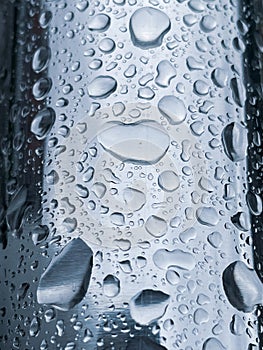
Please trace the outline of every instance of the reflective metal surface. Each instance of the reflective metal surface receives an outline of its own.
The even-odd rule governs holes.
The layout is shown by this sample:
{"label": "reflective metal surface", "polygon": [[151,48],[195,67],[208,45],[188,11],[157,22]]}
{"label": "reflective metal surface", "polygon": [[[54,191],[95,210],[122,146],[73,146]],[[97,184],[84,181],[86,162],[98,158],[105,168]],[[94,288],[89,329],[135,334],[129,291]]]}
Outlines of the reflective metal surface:
{"label": "reflective metal surface", "polygon": [[4,0],[0,6],[0,25],[2,36],[0,47],[1,174],[0,227],[1,256],[0,349],[64,349],[146,350],[179,349],[187,350],[262,349],[262,344],[262,146],[262,5],[260,1],[185,0],[23,1]]}

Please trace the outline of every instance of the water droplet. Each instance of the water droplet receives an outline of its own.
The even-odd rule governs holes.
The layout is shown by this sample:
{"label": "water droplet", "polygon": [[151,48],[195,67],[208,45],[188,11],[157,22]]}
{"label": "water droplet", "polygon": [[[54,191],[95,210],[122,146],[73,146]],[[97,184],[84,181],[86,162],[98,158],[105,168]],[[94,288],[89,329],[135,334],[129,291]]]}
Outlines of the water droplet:
{"label": "water droplet", "polygon": [[117,122],[107,123],[105,128],[98,136],[98,140],[104,149],[113,155],[113,156],[122,161],[131,163],[148,164],[154,164],[160,160],[165,154],[169,146],[170,140],[168,135],[157,122],[142,121],[137,123],[127,124]]}
{"label": "water droplet", "polygon": [[40,26],[44,29],[47,28],[52,18],[52,12],[48,11],[43,11],[45,12],[42,12],[39,18],[39,22]]}
{"label": "water droplet", "polygon": [[92,18],[88,24],[88,29],[92,31],[101,32],[106,31],[110,25],[110,18],[108,15],[102,14],[98,14]]}
{"label": "water droplet", "polygon": [[92,187],[92,191],[96,196],[96,197],[100,199],[103,198],[106,192],[106,187],[103,183],[99,182],[95,182]]}
{"label": "water droplet", "polygon": [[139,88],[138,91],[138,97],[146,100],[150,100],[154,98],[155,94],[153,90],[149,87],[142,87],[144,88]]}
{"label": "water droplet", "polygon": [[147,49],[157,47],[161,45],[164,36],[169,30],[171,25],[169,17],[163,12],[157,9],[150,7],[144,7],[135,11],[131,17],[130,22],[130,28],[131,38],[134,45],[146,50]]}
{"label": "water droplet", "polygon": [[157,67],[157,76],[155,80],[155,82],[158,86],[163,87],[168,87],[170,84],[171,80],[175,77],[176,77],[176,71],[173,65],[167,60],[164,60],[160,62]]}
{"label": "water droplet", "polygon": [[244,98],[244,94],[243,87],[239,79],[235,77],[236,78],[232,78],[230,82],[230,87],[232,91],[232,95],[233,99],[235,102],[239,107],[243,107],[245,99]]}
{"label": "water droplet", "polygon": [[49,232],[49,230],[47,226],[45,225],[40,225],[36,227],[35,227],[32,233],[32,240],[34,244],[34,245],[38,245],[44,241],[45,241],[48,236]]}
{"label": "water droplet", "polygon": [[76,228],[77,226],[77,222],[76,218],[65,218],[62,223],[65,228],[66,229],[68,233],[72,233]]}
{"label": "water droplet", "polygon": [[41,78],[33,85],[32,92],[33,94],[35,99],[38,100],[43,100],[48,94],[51,88],[52,84],[52,80],[48,78]]}
{"label": "water droplet", "polygon": [[190,241],[195,239],[197,235],[196,229],[194,227],[190,227],[192,228],[189,228],[179,234],[179,236],[180,240],[184,243],[188,243]]}
{"label": "water droplet", "polygon": [[204,16],[203,16],[200,22],[200,28],[206,33],[212,32],[216,27],[217,25],[216,19],[212,16],[210,15],[206,15]]}
{"label": "water droplet", "polygon": [[186,26],[191,27],[195,24],[196,24],[198,20],[197,16],[196,16],[192,14],[187,14],[183,16],[183,21]]}
{"label": "water droplet", "polygon": [[168,269],[168,271],[166,273],[166,278],[169,284],[170,283],[171,285],[175,285],[179,283],[180,281],[180,275],[176,271],[172,269]]}
{"label": "water droplet", "polygon": [[201,121],[195,121],[197,122],[193,122],[190,126],[192,133],[197,136],[201,136],[205,131],[205,126],[203,122]]}
{"label": "water droplet", "polygon": [[77,193],[80,198],[87,198],[89,196],[89,192],[88,188],[80,184],[77,184],[75,188],[75,192]]}
{"label": "water droplet", "polygon": [[208,94],[209,92],[209,86],[205,81],[201,80],[197,80],[196,82],[195,80],[194,87],[194,91],[197,95],[204,96]]}
{"label": "water droplet", "polygon": [[216,226],[219,220],[217,211],[212,207],[202,207],[197,209],[196,215],[198,222],[202,224],[202,225],[211,226]]}
{"label": "water droplet", "polygon": [[145,229],[153,236],[156,237],[160,237],[164,236],[167,232],[168,228],[168,226],[165,220],[157,216],[153,215],[151,215],[146,221],[145,225]]}
{"label": "water droplet", "polygon": [[59,176],[57,172],[54,170],[52,170],[47,174],[46,179],[47,184],[52,185],[53,185],[57,184],[59,180]]}
{"label": "water droplet", "polygon": [[238,162],[243,160],[246,156],[246,147],[243,146],[246,145],[247,141],[247,131],[241,124],[234,122],[232,122],[225,127],[222,133],[222,141],[226,155],[234,162]]}
{"label": "water droplet", "polygon": [[234,314],[232,320],[230,324],[230,329],[232,334],[239,336],[245,333],[246,327],[244,322],[240,316],[236,314]]}
{"label": "water droplet", "polygon": [[82,179],[83,179],[84,182],[88,182],[92,180],[94,175],[95,170],[94,169],[93,167],[88,167],[88,168],[83,175]]}
{"label": "water droplet", "polygon": [[184,270],[193,270],[195,266],[195,260],[192,254],[179,249],[177,249],[170,251],[166,249],[160,249],[155,252],[153,256],[153,260],[156,266],[161,269],[167,269],[170,267],[177,267]]}
{"label": "water droplet", "polygon": [[92,258],[93,254],[91,250],[81,239],[77,238],[72,240],[62,249],[61,253],[54,257],[49,265],[41,277],[37,291],[37,299],[39,304],[51,304],[55,307],[62,310],[68,310],[73,307],[81,301],[85,295],[88,287],[91,274],[92,264]]}
{"label": "water droplet", "polygon": [[102,60],[98,59],[95,59],[91,61],[89,65],[89,68],[93,70],[99,70],[97,69],[101,68],[102,64],[103,64]]}
{"label": "water droplet", "polygon": [[248,204],[249,209],[252,214],[257,216],[261,215],[262,211],[262,200],[260,196],[256,194],[249,191],[246,196],[247,206]]}
{"label": "water droplet", "polygon": [[209,320],[209,315],[207,311],[202,308],[197,308],[194,313],[194,322],[198,325],[200,325],[208,322]]}
{"label": "water droplet", "polygon": [[30,325],[29,331],[29,335],[32,337],[36,337],[38,334],[40,330],[40,321],[38,317],[34,317],[31,322]]}
{"label": "water droplet", "polygon": [[214,338],[210,338],[206,340],[203,345],[202,350],[226,350],[226,346],[225,348],[223,345],[218,339]]}
{"label": "water droplet", "polygon": [[193,11],[199,13],[204,11],[205,9],[205,7],[203,3],[199,0],[190,0],[188,4],[189,8]]}
{"label": "water droplet", "polygon": [[88,91],[89,96],[93,98],[105,98],[112,94],[116,89],[117,87],[117,82],[113,77],[109,76],[98,76],[89,84],[87,89]]}
{"label": "water droplet", "polygon": [[123,192],[123,196],[126,206],[129,211],[134,212],[139,210],[143,207],[146,202],[146,197],[144,193],[136,189],[130,187],[126,187]]}
{"label": "water droplet", "polygon": [[116,46],[115,41],[110,38],[106,38],[102,39],[98,45],[99,49],[104,53],[110,54],[109,53],[113,52]]}
{"label": "water droplet", "polygon": [[17,300],[20,301],[24,299],[28,290],[30,286],[30,284],[25,282],[26,283],[22,283],[19,287],[17,293]]}
{"label": "water droplet", "polygon": [[110,274],[106,276],[103,281],[103,291],[104,295],[110,298],[112,298],[118,295],[120,291],[120,282],[118,278]]}
{"label": "water droplet", "polygon": [[142,325],[147,325],[163,316],[165,312],[169,302],[170,296],[158,290],[145,289],[137,294],[131,299],[129,304],[130,306],[130,312],[133,319],[138,323]]}
{"label": "water droplet", "polygon": [[226,86],[227,84],[228,77],[227,73],[224,69],[218,68],[216,68],[212,73],[212,79],[214,83],[217,87],[222,88]]}
{"label": "water droplet", "polygon": [[232,223],[240,230],[244,231],[248,231],[250,228],[250,221],[248,215],[244,212],[239,212],[232,216],[231,219]]}
{"label": "water droplet", "polygon": [[132,78],[134,75],[135,77],[135,75],[137,71],[136,66],[133,64],[131,65],[125,70],[124,75],[126,78]]}
{"label": "water droplet", "polygon": [[221,244],[222,246],[223,240],[222,235],[218,232],[215,231],[208,235],[207,239],[210,244],[215,248],[220,248]]}
{"label": "water droplet", "polygon": [[161,189],[167,192],[172,192],[179,188],[180,184],[180,179],[178,175],[175,172],[171,171],[163,171],[158,177],[158,183]]}
{"label": "water droplet", "polygon": [[38,112],[34,118],[31,124],[31,132],[35,135],[38,140],[42,140],[47,137],[47,136],[55,122],[55,113],[53,109],[49,107],[47,107]]}
{"label": "water droplet", "polygon": [[89,6],[89,2],[85,0],[83,0],[79,1],[76,5],[76,8],[81,12],[85,11],[88,7]]}
{"label": "water droplet", "polygon": [[92,332],[89,328],[86,328],[84,332],[83,342],[86,343],[90,341],[94,336]]}
{"label": "water droplet", "polygon": [[214,191],[214,187],[210,179],[206,178],[203,176],[202,176],[199,181],[199,184],[200,188],[210,193],[212,193]]}
{"label": "water droplet", "polygon": [[154,79],[154,78],[153,74],[149,73],[148,73],[144,75],[139,79],[139,84],[142,86],[148,85],[146,84]]}
{"label": "water droplet", "polygon": [[177,125],[181,123],[185,120],[186,116],[186,108],[184,102],[180,99],[172,95],[169,95],[162,97],[158,104],[158,108],[162,115],[168,120],[170,124],[175,125]]}
{"label": "water droplet", "polygon": [[257,304],[261,304],[263,300],[262,289],[262,284],[255,271],[256,270],[249,269],[244,262],[240,261],[236,261],[227,266],[223,273],[223,283],[225,292],[228,299],[232,306],[241,311],[246,312],[252,312]]}
{"label": "water droplet", "polygon": [[113,104],[112,110],[114,115],[117,116],[121,115],[125,110],[125,105],[121,102],[117,102]]}
{"label": "water droplet", "polygon": [[42,47],[38,48],[33,57],[32,64],[32,68],[36,73],[40,73],[42,71],[47,68],[51,55],[51,51],[49,47]]}
{"label": "water droplet", "polygon": [[111,214],[110,217],[112,223],[117,226],[123,226],[125,223],[125,218],[123,214],[121,213],[115,212]]}
{"label": "water droplet", "polygon": [[195,57],[191,56],[189,56],[186,61],[187,65],[189,69],[189,70],[193,71],[194,70],[201,70],[205,69],[205,65],[202,61],[198,61]]}

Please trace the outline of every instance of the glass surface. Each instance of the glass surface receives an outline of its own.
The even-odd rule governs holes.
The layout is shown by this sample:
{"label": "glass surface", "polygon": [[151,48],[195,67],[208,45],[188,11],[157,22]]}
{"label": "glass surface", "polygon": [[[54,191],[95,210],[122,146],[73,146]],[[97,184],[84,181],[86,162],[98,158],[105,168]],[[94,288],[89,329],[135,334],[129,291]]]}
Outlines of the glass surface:
{"label": "glass surface", "polygon": [[38,0],[22,1],[2,0],[0,6],[0,137],[0,251],[0,349],[121,350],[254,350],[263,348],[262,331],[263,276],[262,265],[262,56],[262,1],[214,0],[67,0]]}

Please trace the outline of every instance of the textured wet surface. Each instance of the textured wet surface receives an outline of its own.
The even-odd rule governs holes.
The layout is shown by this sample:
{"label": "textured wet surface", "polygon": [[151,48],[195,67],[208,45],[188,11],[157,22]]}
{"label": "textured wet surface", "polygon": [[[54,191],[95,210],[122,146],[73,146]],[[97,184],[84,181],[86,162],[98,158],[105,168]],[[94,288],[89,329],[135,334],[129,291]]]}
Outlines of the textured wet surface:
{"label": "textured wet surface", "polygon": [[[0,43],[1,123],[0,165],[1,170],[0,233],[1,250],[0,349],[119,350],[253,350],[262,348],[262,251],[262,124],[260,120],[262,105],[261,67],[262,61],[262,37],[259,30],[262,12],[257,3],[249,4],[237,1],[175,0],[27,1],[22,3],[5,0],[0,11],[0,26],[3,30],[6,46]],[[15,37],[10,33],[16,27]]]}

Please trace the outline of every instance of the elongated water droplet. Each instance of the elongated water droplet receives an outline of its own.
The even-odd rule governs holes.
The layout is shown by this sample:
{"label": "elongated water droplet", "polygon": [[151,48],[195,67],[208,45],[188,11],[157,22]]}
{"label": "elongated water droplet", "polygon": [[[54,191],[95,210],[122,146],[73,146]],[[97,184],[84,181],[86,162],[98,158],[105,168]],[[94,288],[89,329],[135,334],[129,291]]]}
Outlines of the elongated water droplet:
{"label": "elongated water droplet", "polygon": [[55,307],[62,310],[68,310],[80,302],[84,297],[88,287],[91,274],[92,264],[92,258],[93,254],[90,248],[79,238],[71,240],[63,249],[59,255],[55,256],[41,277],[37,291],[37,299],[40,304],[51,304]]}
{"label": "elongated water droplet", "polygon": [[31,132],[34,133],[37,139],[40,140],[44,139],[47,136],[55,122],[55,113],[53,109],[49,107],[47,107],[38,112],[34,118],[31,124]]}
{"label": "elongated water droplet", "polygon": [[104,149],[120,160],[125,162],[143,164],[153,164],[159,161],[165,154],[169,146],[170,140],[168,135],[157,122],[153,122],[141,121],[143,122],[129,124],[117,123],[108,123],[105,128],[98,136],[98,140]]}
{"label": "elongated water droplet", "polygon": [[247,132],[245,128],[240,124],[235,122],[232,123],[227,125],[224,129],[222,133],[222,141],[226,155],[234,162],[238,162],[243,160],[245,158],[246,154],[246,147],[243,146],[246,145],[247,141]]}

